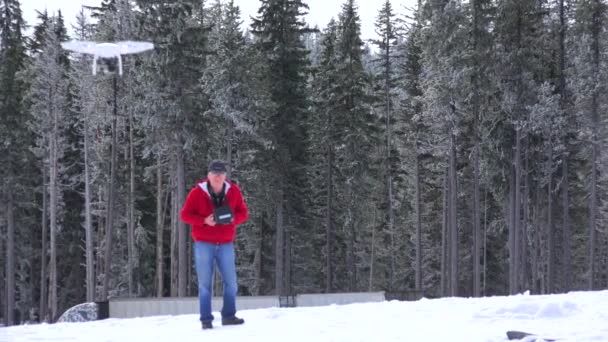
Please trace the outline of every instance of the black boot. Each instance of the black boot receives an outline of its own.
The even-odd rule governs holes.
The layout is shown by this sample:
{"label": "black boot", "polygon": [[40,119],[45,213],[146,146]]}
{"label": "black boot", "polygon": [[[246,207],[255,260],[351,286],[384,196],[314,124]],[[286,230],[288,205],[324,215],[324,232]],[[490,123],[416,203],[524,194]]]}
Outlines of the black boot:
{"label": "black boot", "polygon": [[202,329],[212,329],[213,327],[212,322],[208,321],[210,322],[202,322]]}
{"label": "black boot", "polygon": [[222,318],[222,325],[239,325],[244,323],[244,319],[236,317],[231,317],[233,318]]}

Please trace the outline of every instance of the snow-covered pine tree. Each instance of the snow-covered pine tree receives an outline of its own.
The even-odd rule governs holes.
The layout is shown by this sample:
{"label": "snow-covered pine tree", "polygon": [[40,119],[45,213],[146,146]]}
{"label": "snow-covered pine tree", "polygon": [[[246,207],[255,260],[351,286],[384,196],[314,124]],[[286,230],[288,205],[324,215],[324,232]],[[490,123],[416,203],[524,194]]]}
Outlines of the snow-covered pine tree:
{"label": "snow-covered pine tree", "polygon": [[153,137],[157,142],[154,147],[160,147],[157,153],[165,150],[169,153],[161,158],[169,161],[170,182],[173,184],[170,199],[173,208],[169,217],[172,224],[171,245],[171,295],[185,296],[193,279],[190,264],[187,228],[179,218],[179,210],[186,196],[186,178],[188,178],[188,188],[200,177],[208,162],[211,145],[207,118],[204,114],[208,105],[207,97],[199,89],[200,79],[205,68],[205,57],[208,52],[207,41],[210,27],[207,21],[205,2],[191,0],[173,1],[137,1],[138,8],[142,11],[143,37],[153,37],[156,46],[154,58],[147,60],[150,64],[142,66],[147,74],[145,82],[155,90],[151,93],[142,95],[148,107],[146,120],[153,125],[152,129],[158,134]]}
{"label": "snow-covered pine tree", "polygon": [[402,215],[406,213],[401,208],[399,199],[404,196],[404,176],[399,153],[403,134],[403,127],[396,114],[398,102],[397,71],[399,55],[398,42],[399,36],[396,15],[390,0],[386,0],[378,12],[375,24],[377,38],[372,41],[377,50],[374,61],[374,94],[376,98],[375,109],[382,122],[384,144],[378,149],[382,163],[381,174],[385,184],[384,199],[379,201],[379,239],[391,241],[388,247],[380,249],[385,254],[378,259],[387,261],[382,263],[388,265],[387,271],[387,287],[392,290],[404,287],[403,283],[406,278],[398,265],[404,264],[407,257],[407,252],[403,245],[404,238],[402,226]]}
{"label": "snow-covered pine tree", "polygon": [[[547,213],[554,210],[554,192],[546,189],[552,182],[544,181],[547,168],[536,160],[547,160],[545,153],[538,155],[542,145],[530,132],[530,108],[544,97],[540,93],[544,81],[555,82],[549,77],[556,74],[556,63],[548,57],[557,55],[555,39],[549,39],[547,10],[545,1],[517,1],[504,1],[497,6],[495,38],[496,66],[499,75],[494,86],[499,91],[498,106],[494,119],[492,139],[488,142],[493,146],[487,151],[490,162],[488,178],[492,183],[493,196],[497,204],[503,207],[507,220],[509,263],[509,292],[514,293],[530,288],[537,292],[547,292],[547,261],[553,259],[547,235],[555,236],[553,214]],[[498,187],[497,179],[508,183],[509,187]],[[495,270],[490,273],[494,276],[501,273]],[[537,196],[542,192],[547,196]],[[501,218],[493,218],[497,223]],[[504,175],[510,175],[505,180]]]}
{"label": "snow-covered pine tree", "polygon": [[19,1],[15,0],[1,0],[0,5],[0,137],[0,166],[0,176],[2,180],[0,194],[0,201],[3,205],[1,222],[6,249],[3,249],[3,259],[5,263],[3,278],[5,294],[4,298],[6,302],[4,316],[6,325],[15,324],[15,304],[16,298],[15,265],[20,256],[16,238],[19,233],[18,227],[27,226],[21,213],[23,207],[22,203],[31,202],[30,192],[24,190],[32,179],[32,173],[25,172],[33,159],[27,148],[32,139],[26,126],[26,114],[22,105],[22,99],[25,86],[24,80],[17,76],[19,72],[23,70],[26,60],[26,40],[23,35],[25,28]]}
{"label": "snow-covered pine tree", "polygon": [[[56,33],[61,32],[56,26],[62,24],[52,16],[45,31],[44,41],[41,47],[41,53],[34,56],[31,64],[26,71],[27,77],[30,83],[26,98],[32,118],[30,128],[37,138],[35,143],[37,156],[42,162],[42,167],[47,169],[48,179],[48,188],[43,191],[44,196],[49,196],[49,203],[48,207],[50,232],[49,281],[49,318],[52,322],[57,318],[59,301],[58,296],[59,277],[58,268],[58,236],[62,229],[65,212],[65,206],[62,185],[66,170],[63,161],[67,146],[66,137],[66,126],[69,108],[68,95],[67,67],[64,63],[65,54],[60,45],[60,37]],[[47,253],[43,251],[43,256]]]}
{"label": "snow-covered pine tree", "polygon": [[579,273],[584,273],[584,288],[591,290],[605,286],[604,277],[608,278],[602,255],[607,247],[601,242],[606,241],[606,234],[598,228],[603,226],[607,216],[605,209],[606,197],[606,177],[604,164],[606,159],[604,151],[606,132],[605,120],[602,108],[606,106],[604,96],[607,74],[605,53],[607,38],[605,30],[607,10],[605,2],[596,0],[584,0],[575,2],[573,34],[571,45],[571,53],[573,64],[571,89],[574,97],[574,117],[578,119],[582,130],[579,136],[585,146],[575,157],[583,160],[583,168],[577,172],[584,172],[586,181],[581,185],[584,193],[584,199],[589,202],[585,209],[588,215],[586,232],[576,231],[574,236],[580,237],[587,242],[586,246],[579,245],[574,251],[574,259],[581,259],[581,254],[585,254],[584,259],[585,266],[578,265]]}
{"label": "snow-covered pine tree", "polygon": [[336,271],[338,244],[336,240],[336,230],[338,226],[339,209],[337,208],[336,187],[336,175],[339,171],[336,164],[335,149],[338,142],[335,138],[335,133],[339,128],[335,126],[334,112],[339,104],[335,101],[337,86],[337,62],[336,49],[338,28],[335,20],[331,19],[326,28],[322,33],[320,39],[319,63],[314,68],[312,83],[312,111],[309,123],[310,155],[309,173],[311,178],[312,199],[311,204],[311,229],[313,233],[309,235],[309,243],[317,251],[309,262],[318,265],[318,272],[315,276],[317,280],[317,286],[328,294],[335,290],[338,277]]}
{"label": "snow-covered pine tree", "polygon": [[[422,53],[422,7],[419,1],[405,39],[398,49],[404,54],[398,67],[399,75],[398,80],[400,89],[404,92],[399,108],[400,119],[404,122],[404,146],[399,151],[403,156],[403,168],[409,171],[406,176],[406,187],[408,188],[402,198],[403,204],[411,213],[405,223],[405,227],[413,227],[409,233],[412,246],[414,250],[413,266],[414,280],[409,286],[417,291],[433,287],[423,282],[423,270],[428,268],[423,266],[425,254],[430,255],[437,254],[430,251],[424,254],[423,240],[428,234],[423,234],[423,225],[430,220],[423,222],[422,218],[425,212],[423,185],[425,181],[422,166],[423,156],[427,155],[424,136],[429,124],[423,120],[422,91],[422,70],[423,66]],[[425,233],[431,229],[424,229]]]}
{"label": "snow-covered pine tree", "polygon": [[261,5],[258,11],[259,17],[253,18],[252,32],[256,38],[256,45],[263,56],[268,74],[262,76],[269,86],[274,109],[264,114],[261,120],[266,127],[264,132],[270,134],[260,137],[270,142],[258,156],[258,161],[265,166],[263,171],[267,179],[273,179],[266,184],[268,197],[264,199],[271,205],[265,214],[269,224],[274,229],[275,265],[275,290],[277,294],[285,294],[293,291],[291,257],[299,253],[291,248],[291,242],[298,240],[300,234],[307,234],[300,228],[308,226],[308,217],[306,199],[308,188],[305,166],[308,164],[306,123],[309,116],[309,99],[307,92],[308,53],[303,44],[303,34],[310,31],[301,18],[309,7],[302,1],[270,0],[261,0]]}
{"label": "snow-covered pine tree", "polygon": [[[432,148],[430,152],[434,159],[432,166],[435,170],[435,177],[443,172],[443,204],[444,224],[441,255],[443,294],[454,296],[458,294],[460,277],[459,266],[460,238],[458,226],[460,215],[459,204],[458,177],[459,173],[458,154],[461,147],[461,133],[463,128],[463,101],[466,93],[462,86],[465,82],[464,75],[461,71],[465,66],[463,49],[466,41],[466,29],[468,25],[461,2],[437,0],[427,2],[427,18],[430,24],[423,29],[423,46],[422,55],[425,62],[425,76],[422,83],[424,98],[424,119],[430,126],[432,132],[423,139],[430,139]],[[440,181],[436,178],[428,181],[434,183],[435,191],[441,188]],[[439,210],[434,217],[441,217]]]}
{"label": "snow-covered pine tree", "polygon": [[[371,83],[371,77],[365,70],[363,64],[364,47],[361,38],[361,25],[357,6],[353,0],[347,0],[342,6],[342,10],[339,16],[336,50],[336,67],[337,77],[334,101],[337,105],[334,114],[335,126],[340,129],[335,132],[336,146],[335,156],[340,174],[336,182],[342,186],[336,188],[336,195],[341,203],[341,226],[336,228],[340,234],[335,237],[345,245],[342,255],[336,255],[337,260],[345,260],[344,264],[340,265],[340,272],[346,275],[337,287],[344,291],[356,291],[364,287],[368,289],[372,264],[363,260],[369,260],[375,243],[373,239],[373,229],[375,222],[376,209],[368,205],[370,197],[381,193],[378,186],[383,183],[379,175],[373,176],[377,169],[376,151],[381,142],[379,119],[373,114],[372,105],[373,99],[369,90]],[[364,277],[363,272],[369,272]]]}
{"label": "snow-covered pine tree", "polygon": [[[98,100],[95,78],[91,72],[92,56],[84,55],[75,56],[71,64],[70,81],[72,85],[72,111],[77,118],[79,133],[82,138],[82,147],[78,149],[82,163],[82,169],[81,182],[84,186],[83,200],[84,206],[82,215],[84,219],[85,243],[84,251],[85,255],[85,268],[86,302],[92,302],[96,300],[97,290],[97,282],[95,276],[95,248],[94,243],[96,230],[94,224],[100,225],[100,218],[94,214],[92,204],[95,199],[93,184],[98,183],[92,165],[99,164],[91,161],[97,157],[92,148],[94,134],[93,125],[91,124],[92,118],[97,111]],[[80,11],[76,19],[75,32],[75,39],[82,40],[91,40],[93,34],[90,23],[83,10]]]}

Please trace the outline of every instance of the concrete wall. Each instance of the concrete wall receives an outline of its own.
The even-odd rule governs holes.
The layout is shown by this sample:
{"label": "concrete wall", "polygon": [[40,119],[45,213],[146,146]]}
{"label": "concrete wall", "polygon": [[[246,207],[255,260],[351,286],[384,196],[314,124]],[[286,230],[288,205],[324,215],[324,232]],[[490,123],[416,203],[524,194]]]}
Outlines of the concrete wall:
{"label": "concrete wall", "polygon": [[320,294],[300,294],[296,296],[296,304],[298,307],[323,306],[335,304],[340,305],[356,303],[377,302],[381,302],[385,300],[384,292],[370,292],[368,293],[342,293]]}
{"label": "concrete wall", "polygon": [[[110,318],[127,318],[166,315],[199,314],[199,305],[197,297],[164,297],[162,298],[117,298],[109,300],[109,314]],[[242,310],[272,307],[279,307],[279,302],[278,297],[272,296],[237,297],[237,309]],[[220,311],[222,306],[222,297],[214,297],[212,300],[212,311]]]}
{"label": "concrete wall", "polygon": [[[199,314],[198,297],[179,297],[173,298],[165,297],[163,298],[117,298],[109,300],[109,318],[128,318],[152,316],[167,315]],[[381,302],[385,300],[385,296],[384,292],[373,292],[369,293],[343,293],[321,294],[300,294],[295,297],[295,306],[301,307],[322,306],[335,304],[339,305],[355,303],[376,302]],[[280,307],[279,296],[242,296],[237,298],[237,310],[243,310],[276,307]],[[212,311],[220,311],[222,306],[222,297],[214,297],[212,300]]]}

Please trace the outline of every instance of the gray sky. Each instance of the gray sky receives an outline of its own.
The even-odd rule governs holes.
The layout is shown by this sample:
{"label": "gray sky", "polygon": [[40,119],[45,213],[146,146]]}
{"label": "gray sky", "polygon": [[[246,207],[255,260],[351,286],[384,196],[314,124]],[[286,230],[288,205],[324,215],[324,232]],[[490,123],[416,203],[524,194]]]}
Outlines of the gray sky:
{"label": "gray sky", "polygon": [[[42,11],[46,8],[50,14],[60,8],[68,26],[68,31],[72,31],[70,25],[75,22],[75,18],[82,5],[88,5],[99,6],[102,0],[20,0],[24,17],[28,25],[33,26],[37,23],[36,10]],[[306,17],[306,21],[313,27],[317,24],[320,28],[324,28],[332,17],[337,18],[341,10],[341,5],[347,0],[303,0],[309,5],[310,9],[309,13]],[[379,10],[384,2],[384,0],[355,0],[358,6],[362,27],[362,39],[375,38],[374,23]],[[260,3],[258,0],[235,0],[235,4],[239,6],[241,10],[241,14],[244,24],[248,26],[250,22],[249,17],[256,16]],[[391,0],[394,11],[399,14],[403,14],[407,12],[406,8],[413,8],[416,4],[418,0]]]}

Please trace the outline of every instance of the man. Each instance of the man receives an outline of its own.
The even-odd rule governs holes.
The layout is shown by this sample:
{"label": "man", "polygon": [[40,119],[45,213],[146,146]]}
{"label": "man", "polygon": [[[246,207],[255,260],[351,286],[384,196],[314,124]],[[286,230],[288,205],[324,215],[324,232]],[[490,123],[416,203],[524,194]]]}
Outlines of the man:
{"label": "man", "polygon": [[227,164],[220,160],[214,160],[209,165],[207,178],[196,185],[190,192],[181,211],[181,220],[192,226],[191,234],[194,241],[194,255],[199,291],[200,318],[203,330],[213,328],[212,322],[214,318],[211,311],[212,277],[216,261],[223,280],[223,307],[221,311],[222,325],[235,325],[244,323],[244,319],[236,317],[237,276],[236,272],[234,242],[236,231],[236,226],[246,221],[248,217],[248,210],[239,188],[235,183],[226,180]]}

